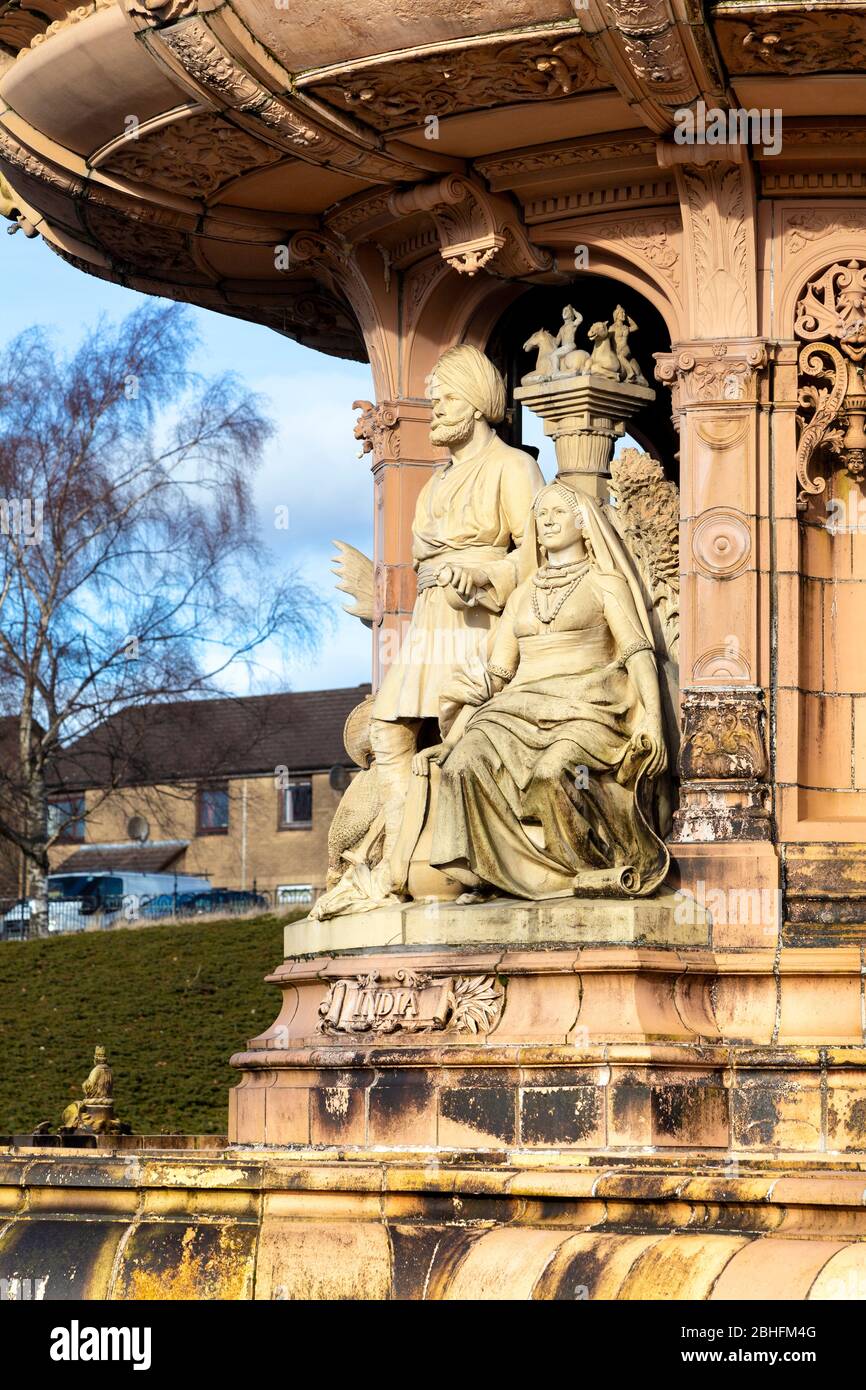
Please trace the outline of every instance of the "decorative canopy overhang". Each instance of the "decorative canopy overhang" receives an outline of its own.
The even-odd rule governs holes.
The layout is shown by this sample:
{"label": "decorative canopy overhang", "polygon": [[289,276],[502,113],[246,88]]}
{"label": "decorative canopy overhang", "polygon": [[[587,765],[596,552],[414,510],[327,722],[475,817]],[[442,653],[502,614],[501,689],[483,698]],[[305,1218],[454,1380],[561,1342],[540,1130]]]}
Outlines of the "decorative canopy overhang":
{"label": "decorative canopy overhang", "polygon": [[[0,208],[85,271],[138,288],[253,320],[332,354],[365,360],[371,353],[377,299],[390,294],[398,273],[426,267],[399,284],[408,299],[423,297],[440,269],[471,277],[481,269],[504,280],[552,280],[574,255],[554,233],[576,213],[673,209],[679,227],[676,180],[657,147],[670,144],[677,110],[703,99],[709,106],[782,107],[788,122],[784,155],[763,161],[775,180],[820,165],[831,176],[835,157],[865,170],[866,132],[866,4],[740,3],[736,0],[516,0],[514,4],[362,0],[97,0],[72,8],[67,0],[8,0],[0,6],[0,176]],[[647,265],[665,271],[664,225]]]}

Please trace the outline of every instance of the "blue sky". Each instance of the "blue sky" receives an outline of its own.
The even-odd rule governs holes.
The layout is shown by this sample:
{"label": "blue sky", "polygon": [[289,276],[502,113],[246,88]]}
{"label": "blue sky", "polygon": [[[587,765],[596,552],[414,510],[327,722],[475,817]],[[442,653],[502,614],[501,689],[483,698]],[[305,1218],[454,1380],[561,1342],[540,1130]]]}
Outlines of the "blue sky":
{"label": "blue sky", "polygon": [[[264,535],[287,568],[300,568],[306,580],[326,594],[334,620],[313,657],[300,656],[276,642],[260,655],[260,668],[251,685],[241,668],[227,684],[242,693],[261,688],[315,689],[357,684],[370,678],[370,633],[360,623],[342,612],[330,568],[332,538],[347,540],[370,555],[372,548],[372,481],[368,461],[357,458],[352,400],[372,396],[371,376],[367,365],[341,361],[302,347],[268,329],[204,310],[191,309],[201,341],[199,369],[210,375],[235,370],[250,388],[266,395],[278,432],[254,485]],[[103,315],[119,320],[144,298],[138,293],[85,274],[62,261],[38,238],[28,240],[20,233],[8,237],[0,227],[0,337],[4,343],[30,325],[41,324],[55,331],[60,346],[74,347],[84,329]],[[287,504],[291,523],[287,532],[274,527],[274,507]]]}
{"label": "blue sky", "polygon": [[[277,641],[259,654],[259,670],[250,678],[240,666],[225,684],[243,694],[268,689],[323,689],[370,680],[371,644],[369,630],[343,612],[330,569],[333,539],[345,540],[368,554],[372,554],[372,480],[368,461],[357,457],[352,400],[372,397],[372,379],[367,365],[342,361],[301,346],[269,329],[205,310],[191,308],[201,341],[199,369],[209,375],[234,370],[251,389],[265,394],[278,431],[254,485],[263,534],[287,568],[295,568],[327,598],[332,619],[314,656],[299,655]],[[104,281],[73,268],[49,250],[41,238],[26,239],[21,232],[7,237],[0,227],[0,340],[6,341],[35,323],[55,330],[59,345],[70,348],[101,315],[119,320],[145,297],[136,292]],[[542,446],[541,463],[548,478],[556,471],[550,441],[544,439],[539,420],[526,415],[524,423],[527,442]],[[274,528],[274,507],[288,505],[290,522],[288,531]]]}

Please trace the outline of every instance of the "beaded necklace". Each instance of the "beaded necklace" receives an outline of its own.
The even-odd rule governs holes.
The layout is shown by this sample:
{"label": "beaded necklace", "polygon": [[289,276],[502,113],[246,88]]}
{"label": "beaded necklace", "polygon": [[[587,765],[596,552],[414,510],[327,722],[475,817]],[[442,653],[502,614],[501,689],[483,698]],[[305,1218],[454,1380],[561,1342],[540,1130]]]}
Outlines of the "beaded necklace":
{"label": "beaded necklace", "polygon": [[[542,625],[547,626],[553,622],[566,601],[576,589],[590,569],[590,560],[583,560],[560,566],[544,565],[533,578],[531,598],[533,612]],[[560,594],[551,607],[549,598],[545,598],[546,613],[542,613],[539,601],[539,594],[551,595],[558,590]]]}

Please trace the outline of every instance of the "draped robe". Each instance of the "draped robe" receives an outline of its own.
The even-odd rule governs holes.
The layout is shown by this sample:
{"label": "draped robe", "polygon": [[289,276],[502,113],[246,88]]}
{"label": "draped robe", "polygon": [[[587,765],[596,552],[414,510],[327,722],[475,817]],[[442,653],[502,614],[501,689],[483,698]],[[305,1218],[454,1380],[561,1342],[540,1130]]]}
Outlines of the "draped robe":
{"label": "draped robe", "polygon": [[[418,575],[418,592],[412,616],[398,655],[388,669],[375,699],[372,717],[387,721],[438,717],[440,693],[453,668],[485,658],[489,634],[517,582],[516,548],[522,539],[534,497],[543,485],[542,473],[531,456],[504,443],[497,435],[480,453],[460,463],[452,461],[435,472],[418,495],[413,526],[413,563]],[[438,572],[449,564],[483,569],[490,581],[473,606],[455,608],[447,601],[445,589],[437,583]]]}
{"label": "draped robe", "polygon": [[[667,849],[651,827],[640,749],[631,743],[644,713],[625,663],[634,651],[652,649],[625,577],[589,566],[550,624],[542,624],[533,606],[533,576],[514,590],[501,617],[486,669],[496,675],[509,681],[472,715],[461,738],[442,764],[429,862],[471,887],[480,880],[514,896],[533,899],[570,893],[621,895],[649,894],[664,878],[669,864]],[[446,695],[459,701],[472,685],[472,675],[452,683]]]}

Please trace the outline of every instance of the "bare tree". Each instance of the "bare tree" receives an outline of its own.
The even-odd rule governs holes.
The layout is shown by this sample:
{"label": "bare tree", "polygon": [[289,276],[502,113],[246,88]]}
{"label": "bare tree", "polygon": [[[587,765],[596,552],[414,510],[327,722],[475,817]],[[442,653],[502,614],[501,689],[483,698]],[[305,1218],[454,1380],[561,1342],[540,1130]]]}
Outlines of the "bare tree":
{"label": "bare tree", "polygon": [[58,357],[44,331],[32,328],[13,341],[0,356],[0,671],[5,712],[19,715],[17,767],[0,776],[0,835],[18,847],[28,863],[31,896],[40,904],[31,917],[31,933],[47,933],[48,850],[65,829],[63,818],[49,826],[49,793],[59,787],[64,748],[124,710],[215,691],[228,665],[247,659],[276,632],[296,643],[312,642],[319,601],[295,574],[276,576],[256,528],[250,483],[272,429],[261,402],[230,375],[205,380],[191,370],[197,341],[183,307],[146,304],[118,325],[99,324],[70,358]]}

